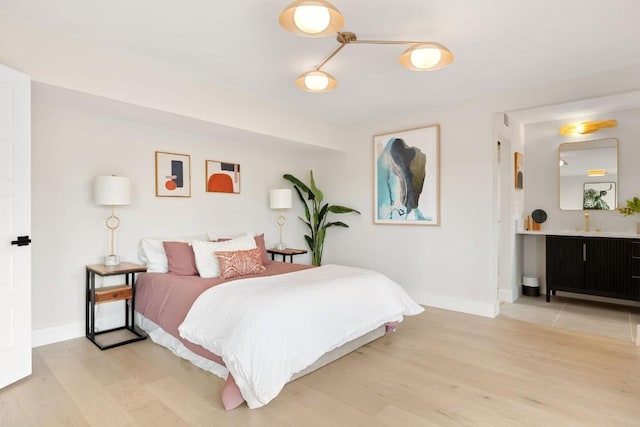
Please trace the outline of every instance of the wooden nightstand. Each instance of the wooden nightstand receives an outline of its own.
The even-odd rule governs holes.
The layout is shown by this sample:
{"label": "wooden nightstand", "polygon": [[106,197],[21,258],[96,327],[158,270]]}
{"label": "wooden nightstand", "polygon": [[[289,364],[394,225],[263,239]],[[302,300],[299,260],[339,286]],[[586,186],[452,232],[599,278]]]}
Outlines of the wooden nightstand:
{"label": "wooden nightstand", "polygon": [[[135,275],[142,272],[146,272],[146,266],[127,262],[123,262],[116,266],[106,266],[101,264],[91,265],[86,265],[86,337],[99,348],[103,350],[146,339],[146,335],[136,330],[134,321],[135,301]],[[125,300],[125,322],[124,326],[101,331],[95,333],[95,305],[106,302],[118,301]],[[131,333],[133,337],[107,344],[102,344],[96,341],[96,335],[125,330]],[[124,276],[125,283],[113,286],[95,288],[95,275],[103,277],[120,275]]]}
{"label": "wooden nightstand", "polygon": [[271,259],[274,260],[275,255],[282,255],[282,261],[286,263],[286,256],[290,256],[290,262],[293,263],[293,255],[299,255],[307,253],[309,251],[302,249],[298,249],[288,248],[280,250],[281,249],[271,248],[266,251],[271,254]]}

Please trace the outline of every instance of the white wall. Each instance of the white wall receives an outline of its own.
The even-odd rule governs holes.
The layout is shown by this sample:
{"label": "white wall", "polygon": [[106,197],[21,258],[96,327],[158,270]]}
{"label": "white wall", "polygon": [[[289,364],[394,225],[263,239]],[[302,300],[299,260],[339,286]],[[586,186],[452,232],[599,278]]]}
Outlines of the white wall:
{"label": "white wall", "polygon": [[[495,165],[496,175],[496,215],[498,224],[497,237],[498,241],[497,245],[498,295],[499,301],[514,302],[521,293],[519,284],[522,267],[522,242],[516,235],[519,226],[518,219],[522,217],[524,198],[524,189],[515,189],[515,152],[524,153],[524,140],[523,135],[524,127],[520,121],[507,115],[508,124],[505,124],[504,114],[494,114],[494,139],[501,142],[500,161]],[[523,166],[526,170],[526,161]]]}
{"label": "white wall", "polygon": [[[402,285],[423,304],[490,316],[494,314],[496,298],[495,261],[493,226],[493,174],[494,144],[492,140],[492,110],[481,103],[470,102],[464,104],[418,112],[405,117],[379,120],[355,127],[350,137],[346,155],[339,158],[330,177],[333,181],[330,194],[335,203],[343,203],[362,210],[363,216],[347,218],[352,227],[348,230],[338,230],[327,239],[325,254],[326,262],[341,262],[374,268],[388,275]],[[373,225],[373,135],[435,124],[441,125],[441,226]]]}
{"label": "white wall", "polygon": [[[84,265],[101,262],[100,257],[108,253],[109,236],[104,222],[110,211],[109,207],[93,205],[92,182],[95,176],[113,174],[130,177],[132,184],[132,205],[115,208],[122,224],[117,231],[117,252],[127,261],[137,262],[137,244],[142,237],[166,237],[198,234],[206,231],[229,232],[255,231],[264,232],[268,246],[278,241],[277,212],[268,209],[268,193],[269,189],[289,186],[281,177],[286,172],[301,175],[333,155],[329,150],[300,144],[245,141],[206,133],[211,130],[196,121],[182,120],[163,113],[146,111],[131,120],[120,114],[118,108],[131,112],[131,106],[36,83],[33,88],[32,179],[32,204],[33,272],[32,279],[34,345],[84,335]],[[155,198],[155,150],[191,155],[191,198]],[[205,159],[235,162],[241,164],[241,194],[205,193]],[[296,247],[304,247],[301,223],[295,218],[302,211],[298,207],[286,213],[285,241]],[[121,311],[122,302],[99,305],[103,320]],[[299,257],[298,261],[309,262],[309,257]]]}

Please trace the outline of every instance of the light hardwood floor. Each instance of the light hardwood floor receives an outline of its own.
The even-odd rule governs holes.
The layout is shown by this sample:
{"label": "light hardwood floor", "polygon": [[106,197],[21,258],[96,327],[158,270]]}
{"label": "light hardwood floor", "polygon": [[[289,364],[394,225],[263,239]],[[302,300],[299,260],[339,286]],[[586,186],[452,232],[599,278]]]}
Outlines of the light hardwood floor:
{"label": "light hardwood floor", "polygon": [[34,349],[34,371],[32,376],[0,391],[0,426],[7,426],[242,426],[603,426],[640,426],[640,349],[631,343],[507,319],[490,319],[429,308],[422,315],[406,319],[398,330],[319,370],[287,385],[276,399],[261,409],[251,410],[244,406],[229,412],[222,410],[219,397],[223,381],[195,367],[148,340],[101,352],[84,337]]}

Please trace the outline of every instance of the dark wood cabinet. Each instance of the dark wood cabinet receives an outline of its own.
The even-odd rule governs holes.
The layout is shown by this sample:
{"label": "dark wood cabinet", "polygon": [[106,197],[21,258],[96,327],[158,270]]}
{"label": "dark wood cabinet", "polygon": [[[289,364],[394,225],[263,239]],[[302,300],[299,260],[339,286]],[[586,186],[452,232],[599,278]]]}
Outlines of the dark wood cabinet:
{"label": "dark wood cabinet", "polygon": [[551,236],[546,236],[546,265],[547,301],[549,301],[550,291],[579,289],[583,287],[585,273],[583,259],[583,248],[582,239],[570,237],[570,238]]}
{"label": "dark wood cabinet", "polygon": [[546,281],[547,287],[546,298],[549,303],[551,294],[558,290],[593,295],[631,300],[640,300],[640,240],[621,238],[558,236],[549,235],[546,239]]}
{"label": "dark wood cabinet", "polygon": [[631,258],[630,262],[631,278],[630,286],[632,294],[634,292],[636,296],[635,300],[640,300],[640,240],[633,240],[631,244]]}

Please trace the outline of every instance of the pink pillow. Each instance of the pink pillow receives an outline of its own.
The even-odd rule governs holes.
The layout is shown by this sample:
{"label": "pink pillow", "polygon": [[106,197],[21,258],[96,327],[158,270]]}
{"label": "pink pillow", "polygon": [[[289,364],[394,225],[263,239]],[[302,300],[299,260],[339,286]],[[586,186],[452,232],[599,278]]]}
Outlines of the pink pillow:
{"label": "pink pillow", "polygon": [[262,263],[264,265],[268,265],[272,263],[272,262],[266,250],[266,247],[264,238],[264,234],[262,234],[254,236],[255,242],[257,247],[260,251]]}
{"label": "pink pillow", "polygon": [[230,278],[244,275],[257,274],[264,271],[266,269],[263,265],[261,259],[261,254],[259,248],[254,248],[256,249],[233,251],[216,251],[214,254],[218,260],[220,268],[221,277],[226,278]]}
{"label": "pink pillow", "polygon": [[198,275],[198,273],[195,262],[195,258],[193,250],[189,243],[185,242],[172,242],[162,241],[168,262],[168,272],[177,275],[189,276]]}

